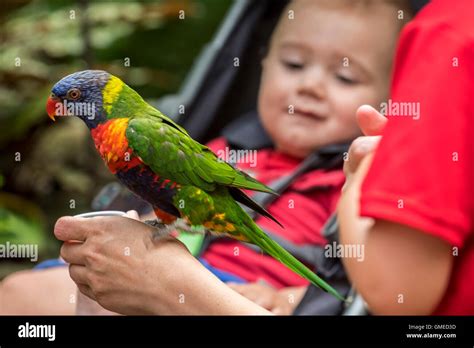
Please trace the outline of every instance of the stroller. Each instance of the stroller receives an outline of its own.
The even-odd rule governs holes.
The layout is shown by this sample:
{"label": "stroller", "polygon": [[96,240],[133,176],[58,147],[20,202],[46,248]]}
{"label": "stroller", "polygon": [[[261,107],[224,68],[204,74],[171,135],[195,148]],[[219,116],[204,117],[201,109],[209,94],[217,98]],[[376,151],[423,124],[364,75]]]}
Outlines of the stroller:
{"label": "stroller", "polygon": [[[256,149],[271,145],[271,141],[264,131],[256,115],[257,96],[261,71],[261,61],[265,54],[267,44],[280,15],[288,1],[284,0],[235,0],[214,38],[204,49],[191,70],[178,93],[149,102],[182,125],[194,139],[204,143],[220,135],[224,135],[228,142],[240,148]],[[336,258],[326,258],[322,247],[297,246],[270,234],[268,234],[295,256],[316,266],[316,272],[325,279],[337,290],[348,297],[349,301],[344,303],[310,285],[300,303],[294,311],[293,315],[368,315],[363,299],[351,287],[341,261]],[[321,149],[307,157],[294,172],[267,185],[281,194],[299,176],[313,169],[327,169],[342,168],[344,154],[350,144],[337,144]],[[130,198],[125,199],[123,190],[116,184],[112,184],[100,192],[93,203],[94,210],[129,208]],[[322,232],[330,244],[338,242],[338,226],[336,218],[332,216],[325,225]],[[251,197],[265,208],[277,197],[263,193],[257,193]],[[413,9],[417,11],[426,4],[427,0],[412,1]],[[200,248],[200,253],[207,247],[214,237],[206,237]],[[143,202],[134,202],[146,209]],[[228,69],[233,63],[236,68]],[[238,66],[234,64],[237,57]]]}

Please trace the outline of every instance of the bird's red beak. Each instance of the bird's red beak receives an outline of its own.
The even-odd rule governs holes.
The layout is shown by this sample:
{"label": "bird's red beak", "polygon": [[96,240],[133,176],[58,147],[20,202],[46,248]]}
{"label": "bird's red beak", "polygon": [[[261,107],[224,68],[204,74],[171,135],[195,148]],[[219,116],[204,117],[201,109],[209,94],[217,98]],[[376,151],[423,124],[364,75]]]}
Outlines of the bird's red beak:
{"label": "bird's red beak", "polygon": [[53,94],[49,96],[47,100],[46,109],[48,116],[54,121],[55,121],[56,111],[56,106],[58,102],[60,102],[59,98],[58,98]]}

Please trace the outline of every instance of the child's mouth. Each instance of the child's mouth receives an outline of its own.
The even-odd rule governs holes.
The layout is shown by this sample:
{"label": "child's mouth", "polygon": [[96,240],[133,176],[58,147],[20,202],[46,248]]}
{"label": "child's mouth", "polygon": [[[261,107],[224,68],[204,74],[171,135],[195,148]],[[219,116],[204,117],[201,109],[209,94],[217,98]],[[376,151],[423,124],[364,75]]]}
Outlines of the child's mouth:
{"label": "child's mouth", "polygon": [[324,121],[326,118],[315,112],[309,110],[301,109],[295,109],[295,110],[294,114],[305,117],[308,117],[314,119],[318,121]]}

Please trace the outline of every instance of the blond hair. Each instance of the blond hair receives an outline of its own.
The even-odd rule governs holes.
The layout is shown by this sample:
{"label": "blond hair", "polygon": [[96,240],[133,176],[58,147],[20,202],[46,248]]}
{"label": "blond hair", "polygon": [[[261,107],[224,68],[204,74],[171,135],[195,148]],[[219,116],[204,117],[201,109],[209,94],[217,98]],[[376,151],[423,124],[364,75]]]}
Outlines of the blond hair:
{"label": "blond hair", "polygon": [[401,29],[414,15],[414,11],[409,0],[291,0],[286,7],[286,10],[290,10],[292,5],[296,2],[306,1],[310,4],[323,7],[324,8],[337,9],[353,11],[365,11],[375,7],[384,6],[389,6],[393,8],[394,12],[394,17],[400,24],[399,28]]}

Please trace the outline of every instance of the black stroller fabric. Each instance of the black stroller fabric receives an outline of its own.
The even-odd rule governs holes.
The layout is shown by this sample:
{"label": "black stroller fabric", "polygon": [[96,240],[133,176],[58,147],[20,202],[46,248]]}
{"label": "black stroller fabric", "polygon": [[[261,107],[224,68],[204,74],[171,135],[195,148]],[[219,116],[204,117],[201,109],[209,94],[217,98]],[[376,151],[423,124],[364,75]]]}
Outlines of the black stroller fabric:
{"label": "black stroller fabric", "polygon": [[[255,110],[261,71],[261,61],[265,54],[266,46],[280,14],[287,2],[286,0],[262,0],[258,1],[249,1],[247,7],[238,20],[222,50],[211,64],[211,68],[203,84],[193,102],[188,107],[188,116],[183,116],[178,120],[187,130],[192,137],[201,142],[206,142],[219,135],[223,127],[250,110]],[[238,58],[238,66],[234,65],[234,58]]]}

